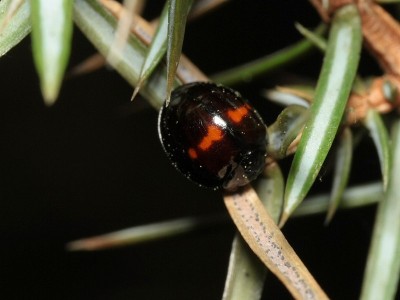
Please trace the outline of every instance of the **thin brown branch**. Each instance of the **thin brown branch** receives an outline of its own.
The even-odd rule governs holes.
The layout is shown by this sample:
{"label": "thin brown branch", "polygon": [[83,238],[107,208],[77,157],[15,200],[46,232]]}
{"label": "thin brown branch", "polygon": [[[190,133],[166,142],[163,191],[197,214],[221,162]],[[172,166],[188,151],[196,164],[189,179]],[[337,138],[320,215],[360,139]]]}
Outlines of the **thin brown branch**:
{"label": "thin brown branch", "polygon": [[357,4],[361,19],[364,41],[367,47],[374,56],[386,73],[391,75],[400,76],[400,25],[393,17],[377,4],[371,1],[361,0],[356,2]]}

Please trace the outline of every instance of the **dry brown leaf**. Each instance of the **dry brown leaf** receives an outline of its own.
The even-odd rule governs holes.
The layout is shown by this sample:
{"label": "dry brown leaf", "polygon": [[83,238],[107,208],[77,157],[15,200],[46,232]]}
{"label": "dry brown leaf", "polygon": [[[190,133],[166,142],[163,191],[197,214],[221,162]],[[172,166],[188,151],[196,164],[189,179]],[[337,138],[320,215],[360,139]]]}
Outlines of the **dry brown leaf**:
{"label": "dry brown leaf", "polygon": [[230,215],[244,239],[253,251],[268,268],[273,273],[282,281],[295,299],[328,299],[327,295],[323,291],[287,241],[282,233],[273,220],[269,215],[252,187],[249,185],[242,190],[235,193],[224,195],[224,201]]}

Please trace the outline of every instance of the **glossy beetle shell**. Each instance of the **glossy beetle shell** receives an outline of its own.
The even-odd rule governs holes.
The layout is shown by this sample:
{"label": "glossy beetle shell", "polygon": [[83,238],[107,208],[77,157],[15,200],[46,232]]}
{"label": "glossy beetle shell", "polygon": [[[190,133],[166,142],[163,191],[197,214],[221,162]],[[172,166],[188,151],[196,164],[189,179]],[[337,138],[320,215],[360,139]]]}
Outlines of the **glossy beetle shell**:
{"label": "glossy beetle shell", "polygon": [[237,187],[245,185],[256,178],[263,170],[265,165],[267,137],[266,128],[263,121],[255,109],[236,92],[231,89],[211,83],[191,83],[179,87],[173,91],[169,105],[164,104],[160,111],[158,129],[161,142],[166,153],[174,166],[188,178],[202,186],[215,189],[222,188],[234,191]]}

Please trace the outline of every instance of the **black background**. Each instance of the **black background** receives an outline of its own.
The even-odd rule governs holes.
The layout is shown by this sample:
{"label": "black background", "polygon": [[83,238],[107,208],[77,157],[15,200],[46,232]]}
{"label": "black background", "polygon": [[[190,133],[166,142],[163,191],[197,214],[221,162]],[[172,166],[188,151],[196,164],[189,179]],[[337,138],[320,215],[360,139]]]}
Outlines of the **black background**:
{"label": "black background", "polygon": [[[133,247],[97,252],[66,252],[65,245],[68,241],[137,225],[186,216],[194,216],[226,212],[220,194],[198,188],[175,171],[164,155],[157,136],[157,114],[141,97],[130,103],[132,88],[113,70],[106,68],[86,76],[68,79],[64,82],[59,101],[49,109],[43,105],[31,56],[29,37],[0,60],[1,107],[0,112],[0,240],[0,296],[4,299],[221,299],[234,228],[230,222],[181,236]],[[275,51],[300,39],[293,25],[295,21],[311,28],[319,23],[319,18],[307,1],[233,1],[211,14],[188,24],[183,51],[208,75]],[[333,299],[354,299],[358,297],[375,211],[374,206],[339,213],[329,227],[323,225],[324,216],[290,220],[284,230],[290,242],[322,286]],[[238,87],[242,94],[253,101],[268,124],[275,118],[280,109],[260,97],[262,90],[294,78],[317,79],[322,56],[316,51],[302,61],[273,74]],[[379,167],[374,149],[367,140],[357,149],[351,179],[352,183],[371,181],[379,176]],[[80,32],[75,29],[70,68],[96,52]],[[269,275],[264,299],[290,299],[289,295],[274,277]],[[144,14],[149,18],[156,17],[162,4],[151,1]],[[313,191],[327,191],[331,183],[328,172],[316,185]],[[363,68],[369,71],[370,59],[365,57],[368,66]]]}

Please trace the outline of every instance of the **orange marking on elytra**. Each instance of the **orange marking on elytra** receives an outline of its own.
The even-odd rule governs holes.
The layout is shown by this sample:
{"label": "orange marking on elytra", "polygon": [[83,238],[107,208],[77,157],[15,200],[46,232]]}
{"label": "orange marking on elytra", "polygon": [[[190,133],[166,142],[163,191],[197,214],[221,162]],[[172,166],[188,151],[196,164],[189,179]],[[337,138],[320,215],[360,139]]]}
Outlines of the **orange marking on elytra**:
{"label": "orange marking on elytra", "polygon": [[189,148],[188,151],[189,156],[191,159],[195,159],[199,156],[198,155],[195,149],[193,148]]}
{"label": "orange marking on elytra", "polygon": [[242,118],[248,114],[249,110],[247,105],[231,110],[228,110],[227,114],[228,116],[233,122],[238,123],[242,120]]}
{"label": "orange marking on elytra", "polygon": [[207,127],[207,132],[206,136],[202,139],[198,146],[201,150],[205,151],[206,150],[213,144],[213,142],[221,140],[223,137],[222,130],[216,126],[215,125],[211,125]]}

